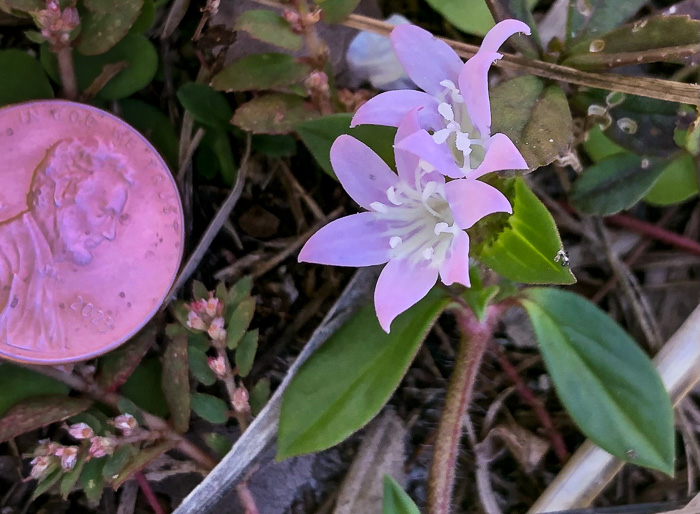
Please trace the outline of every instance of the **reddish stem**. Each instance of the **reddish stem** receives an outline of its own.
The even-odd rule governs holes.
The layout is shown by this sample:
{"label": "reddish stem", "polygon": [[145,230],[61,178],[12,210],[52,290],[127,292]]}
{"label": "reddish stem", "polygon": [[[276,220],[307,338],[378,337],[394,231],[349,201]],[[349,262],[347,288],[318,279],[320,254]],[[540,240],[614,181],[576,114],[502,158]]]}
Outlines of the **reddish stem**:
{"label": "reddish stem", "polygon": [[500,366],[508,377],[514,383],[517,392],[523,401],[532,408],[539,420],[551,442],[552,448],[560,462],[563,464],[567,461],[570,455],[566,447],[561,435],[554,426],[549,414],[540,401],[522,379],[513,365],[509,360],[505,352],[501,347],[496,347],[496,356]]}
{"label": "reddish stem", "polygon": [[165,514],[165,513],[148,481],[142,471],[137,471],[135,475],[140,488],[147,500],[152,509],[155,514]]}
{"label": "reddish stem", "polygon": [[642,221],[630,216],[619,214],[604,218],[605,221],[613,224],[653,238],[689,252],[700,256],[700,244],[694,240],[652,224]]}

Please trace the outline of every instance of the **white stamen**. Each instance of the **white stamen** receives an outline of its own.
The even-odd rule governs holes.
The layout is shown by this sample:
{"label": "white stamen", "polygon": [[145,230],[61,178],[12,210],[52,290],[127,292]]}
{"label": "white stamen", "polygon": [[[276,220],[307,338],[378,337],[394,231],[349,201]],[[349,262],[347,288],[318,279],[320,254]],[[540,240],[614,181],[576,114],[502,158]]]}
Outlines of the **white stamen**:
{"label": "white stamen", "polygon": [[457,149],[464,153],[465,157],[471,153],[471,147],[472,141],[467,133],[461,132],[457,132],[456,137],[456,145]]}
{"label": "white stamen", "polygon": [[440,222],[435,225],[434,230],[435,235],[440,235],[440,234],[445,232],[449,232],[449,225],[444,222]]}
{"label": "white stamen", "polygon": [[403,202],[397,198],[396,193],[397,193],[396,188],[392,187],[390,187],[387,191],[387,197],[392,204],[397,206],[402,205]]}
{"label": "white stamen", "polygon": [[427,260],[430,260],[433,256],[434,252],[434,248],[430,247],[424,249],[422,253],[423,258]]}
{"label": "white stamen", "polygon": [[425,186],[421,194],[421,198],[424,203],[435,191],[436,191],[438,183],[434,181],[429,181]]}
{"label": "white stamen", "polygon": [[390,246],[392,249],[397,247],[397,246],[403,242],[402,238],[398,236],[392,236],[389,242]]}
{"label": "white stamen", "polygon": [[454,113],[452,107],[448,103],[444,102],[438,105],[438,111],[443,118],[448,121],[454,121]]}
{"label": "white stamen", "polygon": [[426,161],[422,159],[419,159],[419,163],[418,164],[419,168],[420,168],[426,172],[424,173],[429,173],[435,170],[435,169],[431,164]]}
{"label": "white stamen", "polygon": [[454,83],[450,80],[447,79],[442,81],[439,84],[444,87],[452,91],[458,90],[457,89]]}
{"label": "white stamen", "polygon": [[388,209],[386,205],[380,202],[376,201],[370,204],[370,207],[377,212],[382,213],[387,213]]}
{"label": "white stamen", "polygon": [[443,144],[447,139],[452,132],[449,128],[445,128],[437,131],[432,135],[433,140],[438,144]]}

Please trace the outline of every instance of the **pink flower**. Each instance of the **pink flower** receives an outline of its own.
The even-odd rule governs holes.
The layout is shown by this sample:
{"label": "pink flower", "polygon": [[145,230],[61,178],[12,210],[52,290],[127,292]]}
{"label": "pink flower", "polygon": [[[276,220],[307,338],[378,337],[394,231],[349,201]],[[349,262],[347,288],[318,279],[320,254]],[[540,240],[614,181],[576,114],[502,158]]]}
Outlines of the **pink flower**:
{"label": "pink flower", "polygon": [[113,426],[121,431],[123,435],[127,436],[131,434],[138,426],[138,422],[135,417],[129,414],[122,414],[114,418],[112,422]]}
{"label": "pink flower", "polygon": [[226,339],[226,331],[224,327],[224,320],[222,317],[218,317],[213,319],[208,329],[208,333],[211,338],[215,341],[219,341],[220,342]]}
{"label": "pink flower", "polygon": [[207,330],[207,326],[205,322],[195,310],[190,310],[188,314],[187,326],[196,330]]}
{"label": "pink flower", "polygon": [[213,371],[217,378],[222,379],[226,379],[226,365],[223,357],[219,356],[220,357],[208,357],[208,364],[209,368]]}
{"label": "pink flower", "polygon": [[68,427],[68,431],[71,436],[76,439],[80,440],[84,439],[88,439],[94,436],[94,432],[90,426],[85,423],[78,423]]}
{"label": "pink flower", "polygon": [[89,449],[88,454],[90,458],[99,458],[103,457],[107,455],[113,455],[115,448],[115,442],[112,438],[106,437],[97,436],[91,439],[91,445]]}
{"label": "pink flower", "polygon": [[366,266],[387,263],[380,276],[375,291],[375,307],[380,325],[388,333],[393,319],[423,298],[437,281],[438,275],[446,286],[457,282],[469,287],[469,237],[465,231],[486,215],[496,212],[513,212],[506,197],[495,188],[477,180],[463,178],[446,182],[445,177],[430,164],[413,153],[401,150],[403,140],[418,132],[427,133],[419,127],[419,108],[410,111],[399,124],[395,140],[395,153],[398,175],[392,172],[385,162],[368,147],[349,135],[341,135],[332,146],[330,156],[337,177],[349,195],[367,211],[334,221],[314,234],[300,251],[299,261],[344,266]]}
{"label": "pink flower", "polygon": [[401,25],[393,30],[390,37],[395,52],[409,77],[424,91],[402,90],[382,93],[361,106],[353,118],[352,125],[369,124],[396,126],[411,109],[422,108],[419,115],[420,127],[431,131],[419,131],[403,139],[398,148],[410,152],[419,153],[424,160],[451,178],[476,178],[489,172],[508,169],[528,169],[527,164],[511,140],[504,134],[491,134],[491,114],[488,90],[488,71],[492,63],[503,56],[495,51],[511,36],[517,32],[530,33],[529,26],[517,20],[504,20],[491,29],[484,39],[479,51],[465,63],[447,44],[426,31],[414,25]]}
{"label": "pink flower", "polygon": [[33,479],[40,480],[46,476],[51,470],[55,469],[57,459],[55,457],[47,456],[36,456],[31,462],[32,468],[28,479]]}
{"label": "pink flower", "polygon": [[235,410],[238,412],[246,413],[250,411],[249,394],[247,390],[243,385],[239,385],[233,393],[232,404]]}
{"label": "pink flower", "polygon": [[63,470],[67,471],[73,469],[77,461],[78,454],[79,448],[76,446],[65,446],[56,451],[55,455],[60,457],[61,466]]}

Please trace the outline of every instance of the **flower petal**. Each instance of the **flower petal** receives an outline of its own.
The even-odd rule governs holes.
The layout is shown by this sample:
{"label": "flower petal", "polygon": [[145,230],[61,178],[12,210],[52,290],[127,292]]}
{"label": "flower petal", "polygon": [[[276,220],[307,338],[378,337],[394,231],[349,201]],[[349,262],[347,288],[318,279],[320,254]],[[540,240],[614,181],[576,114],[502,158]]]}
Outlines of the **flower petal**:
{"label": "flower petal", "polygon": [[299,262],[305,262],[341,266],[369,266],[383,263],[389,260],[391,251],[386,222],[376,219],[373,213],[364,212],[338,219],[323,227],[308,240],[302,249],[298,258]]}
{"label": "flower petal", "polygon": [[419,117],[422,126],[431,128],[439,125],[442,119],[437,111],[438,103],[437,99],[430,95],[421,91],[409,90],[384,92],[370,99],[357,110],[351,122],[351,127],[364,124],[369,124],[393,126],[398,126],[403,117],[411,110],[415,108],[424,107]]}
{"label": "flower petal", "polygon": [[409,77],[422,89],[431,95],[436,95],[443,91],[444,87],[440,85],[440,81],[447,80],[456,81],[463,63],[461,59],[451,47],[427,31],[414,25],[400,25],[392,31],[390,38],[395,52]]}
{"label": "flower petal", "polygon": [[467,108],[472,123],[479,132],[481,137],[485,138],[490,134],[491,116],[488,88],[488,72],[492,63],[502,57],[500,53],[481,51],[481,50],[465,63],[459,76],[459,87]]}
{"label": "flower petal", "polygon": [[512,208],[507,198],[497,189],[483,182],[471,179],[459,179],[445,183],[445,192],[447,201],[452,211],[454,221],[460,229],[468,229],[483,217],[496,212],[503,212],[512,213]]}
{"label": "flower petal", "polygon": [[398,182],[398,177],[380,157],[366,145],[353,137],[348,135],[341,135],[334,142],[330,151],[330,159],[336,175],[346,191],[353,200],[366,209],[370,210],[373,202],[387,203],[387,190]]}
{"label": "flower petal", "polygon": [[468,177],[474,179],[493,171],[508,170],[524,170],[530,168],[520,152],[507,135],[500,133],[491,136],[486,144],[486,152],[482,162]]}
{"label": "flower petal", "polygon": [[442,282],[446,285],[450,285],[454,283],[459,283],[470,288],[469,265],[469,238],[466,232],[460,231],[456,233],[451,246],[443,263],[439,271]]}
{"label": "flower petal", "polygon": [[508,38],[517,33],[523,33],[527,35],[531,34],[530,26],[521,21],[513,19],[508,19],[500,22],[493,27],[485,36],[480,47],[480,51],[489,52],[496,52],[500,47]]}
{"label": "flower petal", "polygon": [[406,114],[399,124],[394,140],[395,150],[395,160],[399,178],[405,182],[412,184],[415,177],[415,172],[419,162],[419,157],[412,153],[396,148],[396,146],[401,140],[417,131],[421,129],[418,117],[418,111],[422,108],[414,108]]}
{"label": "flower petal", "polygon": [[381,327],[389,334],[392,321],[398,316],[412,306],[425,296],[436,283],[439,271],[434,267],[428,265],[427,261],[417,266],[407,259],[391,259],[381,272],[376,286],[374,298],[376,311]]}
{"label": "flower petal", "polygon": [[427,131],[420,130],[410,135],[405,137],[397,144],[395,144],[395,148],[399,150],[408,152],[415,155],[432,166],[438,171],[444,175],[454,178],[464,177],[462,172],[456,164],[452,155],[446,144],[438,145]]}

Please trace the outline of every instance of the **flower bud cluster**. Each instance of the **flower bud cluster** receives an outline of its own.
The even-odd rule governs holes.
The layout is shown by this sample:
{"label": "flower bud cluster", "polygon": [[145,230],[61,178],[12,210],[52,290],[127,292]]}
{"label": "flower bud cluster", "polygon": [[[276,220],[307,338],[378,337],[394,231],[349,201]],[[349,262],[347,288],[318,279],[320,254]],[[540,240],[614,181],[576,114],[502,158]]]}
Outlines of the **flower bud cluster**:
{"label": "flower bud cluster", "polygon": [[211,338],[216,342],[223,342],[226,338],[226,331],[224,327],[225,322],[222,316],[224,308],[224,304],[210,292],[210,299],[201,299],[188,304],[189,311],[187,322],[187,326],[195,330],[202,331],[206,331]]}
{"label": "flower bud cluster", "polygon": [[39,11],[34,14],[34,18],[43,38],[49,43],[54,51],[60,48],[68,46],[71,38],[70,34],[78,27],[80,22],[78,11],[74,6],[69,6],[61,9],[58,1],[54,0],[47,0],[45,9]]}

